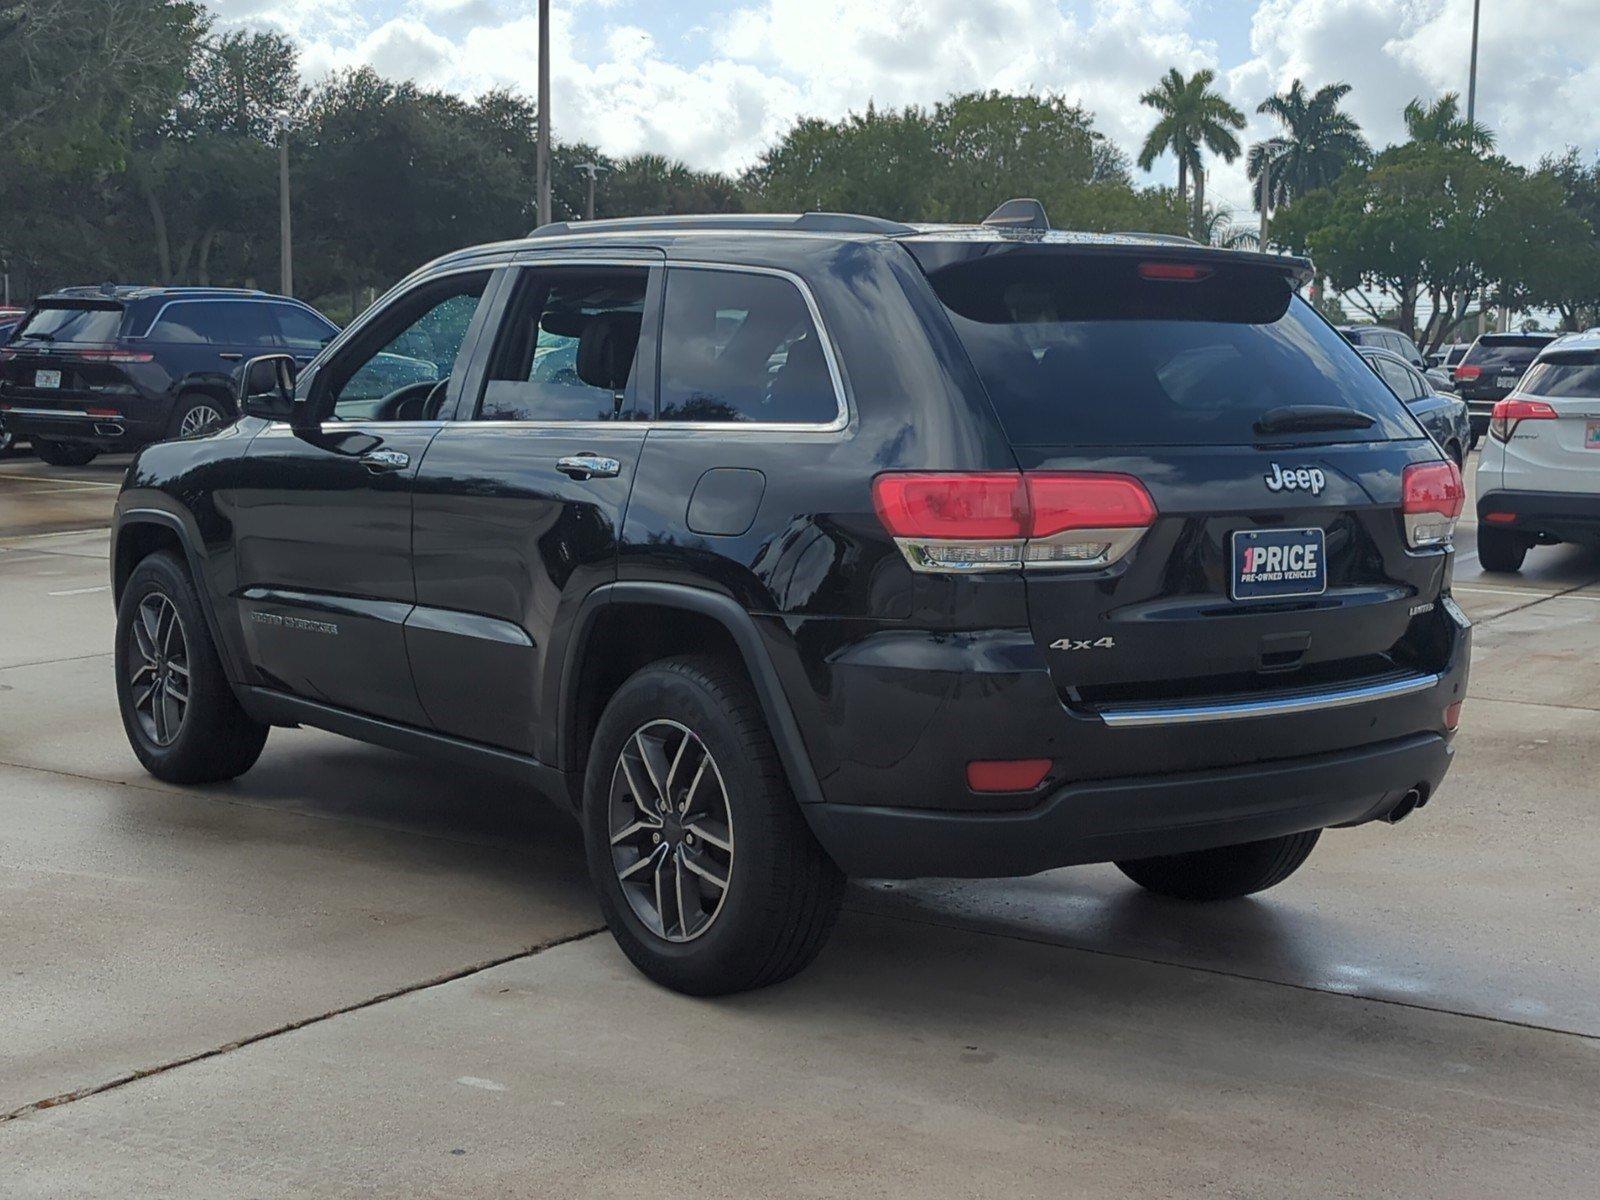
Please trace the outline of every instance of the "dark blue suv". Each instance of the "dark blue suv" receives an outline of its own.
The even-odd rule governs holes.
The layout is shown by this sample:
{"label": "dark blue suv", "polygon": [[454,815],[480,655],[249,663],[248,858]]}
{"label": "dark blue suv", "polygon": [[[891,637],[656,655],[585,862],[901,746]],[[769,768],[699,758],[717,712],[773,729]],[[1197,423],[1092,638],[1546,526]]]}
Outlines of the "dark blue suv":
{"label": "dark blue suv", "polygon": [[40,298],[0,352],[0,425],[6,433],[31,440],[40,458],[55,465],[82,465],[103,452],[134,450],[152,442],[193,433],[234,418],[234,374],[241,361],[263,353],[288,353],[304,365],[337,333],[337,327],[311,307],[294,300],[257,291],[198,287],[107,287],[69,288]]}

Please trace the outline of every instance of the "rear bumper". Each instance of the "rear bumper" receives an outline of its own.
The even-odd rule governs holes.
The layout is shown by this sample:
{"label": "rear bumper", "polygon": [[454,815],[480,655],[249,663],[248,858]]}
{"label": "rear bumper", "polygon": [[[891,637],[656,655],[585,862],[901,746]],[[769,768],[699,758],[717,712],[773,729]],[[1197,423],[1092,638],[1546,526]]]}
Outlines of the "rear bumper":
{"label": "rear bumper", "polygon": [[132,450],[162,439],[166,430],[166,420],[152,419],[143,414],[135,418],[123,412],[116,416],[92,415],[82,408],[50,409],[30,406],[23,402],[9,402],[13,406],[0,412],[0,427],[22,438],[88,444],[105,451]]}
{"label": "rear bumper", "polygon": [[1015,813],[958,813],[834,804],[812,805],[806,811],[815,834],[847,874],[877,878],[1018,876],[1062,866],[1177,853],[1376,819],[1396,809],[1414,788],[1431,798],[1448,769],[1454,752],[1444,734],[1420,734],[1355,750],[1209,771],[1073,785],[1059,789],[1035,808]]}
{"label": "rear bumper", "polygon": [[[1501,530],[1568,542],[1600,543],[1600,492],[1588,493],[1496,490],[1482,494],[1476,503],[1479,522]],[[1487,521],[1486,514],[1512,514],[1516,518],[1508,522],[1503,520]]]}

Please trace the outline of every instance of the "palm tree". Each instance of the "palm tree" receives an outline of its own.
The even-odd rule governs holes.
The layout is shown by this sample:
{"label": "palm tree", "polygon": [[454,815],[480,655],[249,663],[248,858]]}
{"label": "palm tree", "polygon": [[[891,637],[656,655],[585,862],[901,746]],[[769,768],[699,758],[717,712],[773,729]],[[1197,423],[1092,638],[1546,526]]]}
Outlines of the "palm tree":
{"label": "palm tree", "polygon": [[1172,152],[1178,161],[1178,187],[1180,202],[1187,198],[1187,177],[1192,170],[1195,180],[1194,209],[1196,230],[1202,222],[1204,213],[1204,175],[1201,151],[1208,150],[1230,163],[1240,155],[1241,147],[1231,131],[1245,128],[1245,116],[1212,88],[1216,72],[1204,68],[1186,80],[1177,68],[1171,68],[1155,87],[1141,96],[1141,103],[1156,110],[1161,117],[1146,139],[1138,159],[1139,168],[1148,171],[1162,152]]}
{"label": "palm tree", "polygon": [[[1256,112],[1277,117],[1286,133],[1255,144],[1250,149],[1247,164],[1249,178],[1258,182],[1263,168],[1269,168],[1268,205],[1274,209],[1307,192],[1329,186],[1346,167],[1365,158],[1371,150],[1355,120],[1338,106],[1352,88],[1344,82],[1325,85],[1308,95],[1300,79],[1296,78],[1287,91],[1274,95],[1259,105]],[[1259,187],[1253,204],[1259,209]]]}
{"label": "palm tree", "polygon": [[1426,108],[1418,97],[1407,104],[1403,114],[1409,137],[1414,142],[1434,143],[1486,153],[1494,150],[1495,134],[1481,122],[1470,123],[1461,115],[1459,93],[1445,92]]}

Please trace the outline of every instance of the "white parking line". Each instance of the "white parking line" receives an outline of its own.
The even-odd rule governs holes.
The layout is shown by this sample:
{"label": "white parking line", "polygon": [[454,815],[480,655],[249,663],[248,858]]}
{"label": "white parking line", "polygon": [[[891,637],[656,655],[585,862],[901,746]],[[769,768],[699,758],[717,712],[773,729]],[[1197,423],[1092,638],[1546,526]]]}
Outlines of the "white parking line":
{"label": "white parking line", "polygon": [[1469,585],[1456,585],[1452,588],[1453,592],[1521,597],[1531,599],[1548,599],[1557,597],[1595,601],[1600,601],[1600,595],[1588,595],[1575,592],[1544,592],[1525,589],[1502,589],[1477,587]]}
{"label": "white parking line", "polygon": [[38,485],[72,486],[94,488],[105,488],[118,489],[122,483],[105,481],[69,478],[44,477],[6,472],[0,472],[0,479],[8,479]]}
{"label": "white parking line", "polygon": [[101,585],[56,591],[47,594],[52,597],[63,597],[102,592],[110,590],[110,584]]}

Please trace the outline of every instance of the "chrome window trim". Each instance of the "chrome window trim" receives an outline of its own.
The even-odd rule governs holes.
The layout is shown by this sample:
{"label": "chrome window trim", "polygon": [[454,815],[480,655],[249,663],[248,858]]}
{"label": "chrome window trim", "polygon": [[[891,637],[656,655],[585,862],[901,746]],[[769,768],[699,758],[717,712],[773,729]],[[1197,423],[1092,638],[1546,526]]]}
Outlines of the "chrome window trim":
{"label": "chrome window trim", "polygon": [[1107,726],[1129,728],[1191,724],[1299,714],[1412,695],[1436,687],[1444,677],[1438,673],[1428,673],[1352,687],[1323,689],[1276,698],[1193,704],[1107,706],[1097,712]]}
{"label": "chrome window trim", "polygon": [[828,422],[695,422],[663,421],[656,417],[639,417],[621,421],[507,420],[483,421],[464,416],[455,423],[487,428],[553,428],[590,431],[616,430],[620,427],[637,426],[659,431],[721,432],[807,434],[833,434],[848,428],[852,419],[836,348],[809,284],[800,275],[782,268],[730,263],[669,260],[654,258],[569,257],[556,251],[548,258],[533,253],[508,265],[514,269],[575,266],[620,266],[664,269],[668,274],[678,268],[776,276],[785,279],[798,289],[819,338],[836,400],[836,416]]}
{"label": "chrome window trim", "polygon": [[[306,311],[325,323],[337,334],[339,328],[311,306],[301,301],[284,297],[244,296],[221,296],[217,297],[183,297],[169,300],[163,303],[142,334],[130,334],[121,340],[136,341],[147,340],[150,333],[160,321],[168,309],[178,305],[193,304],[244,303],[288,305]],[[199,344],[226,344],[208,342],[204,343],[179,343],[184,345]]]}

